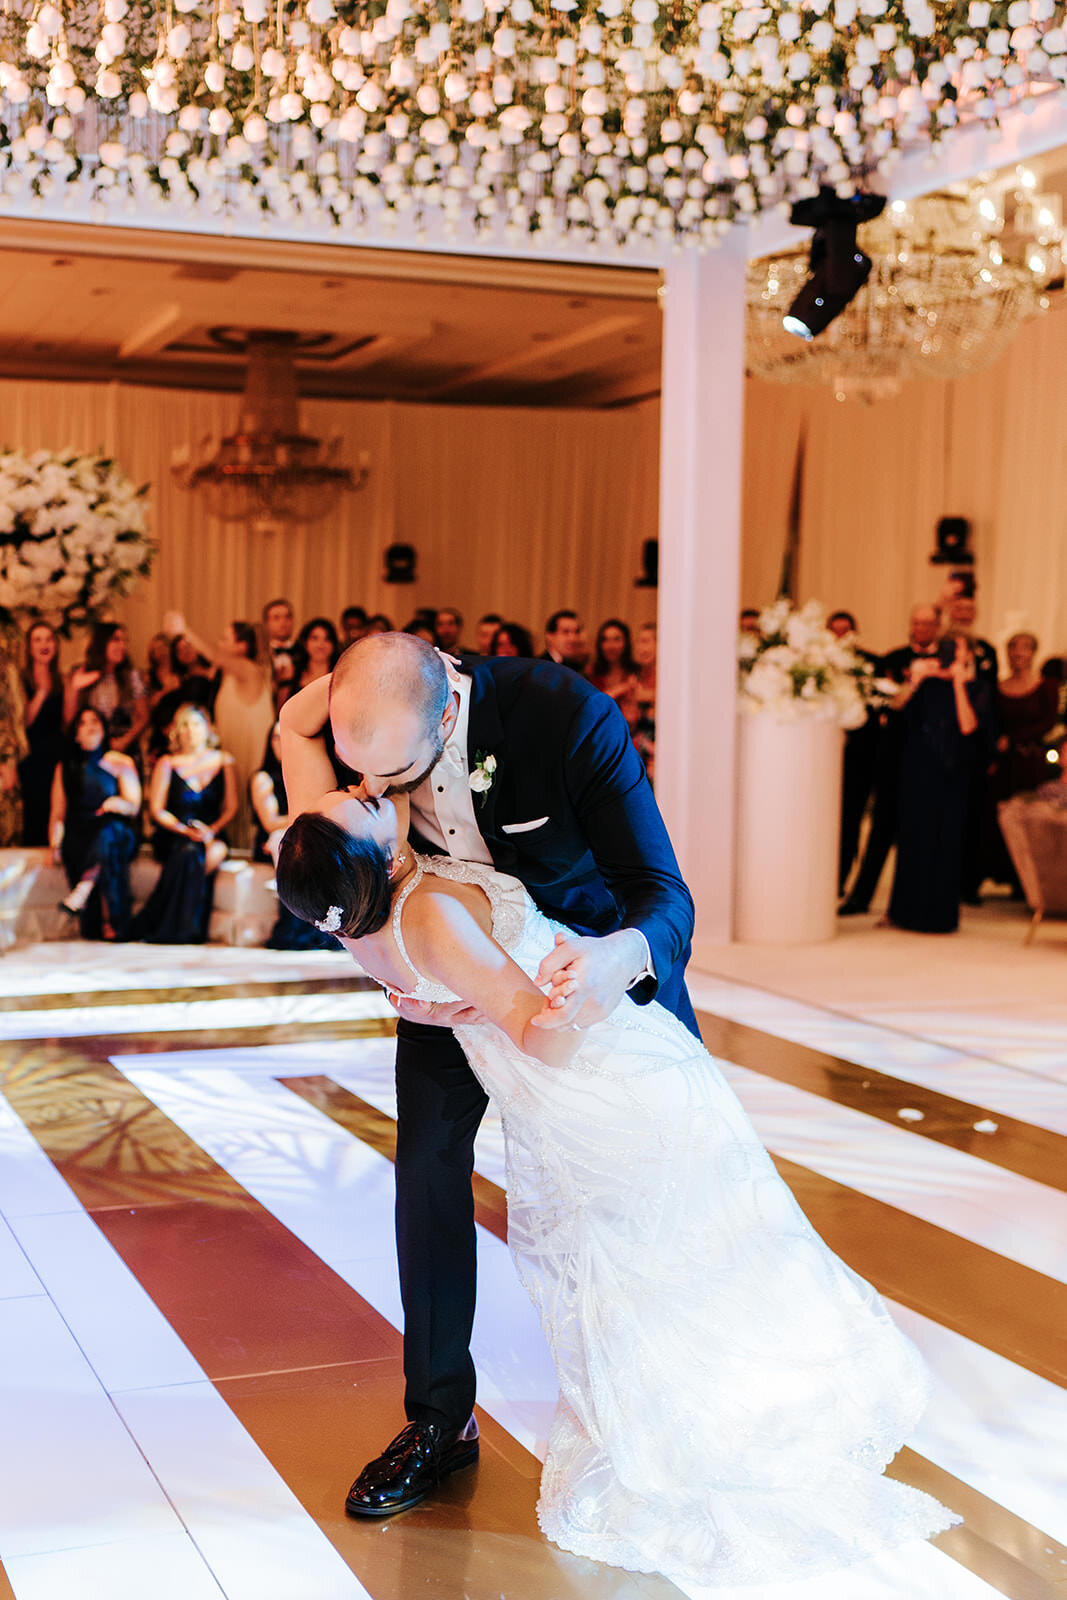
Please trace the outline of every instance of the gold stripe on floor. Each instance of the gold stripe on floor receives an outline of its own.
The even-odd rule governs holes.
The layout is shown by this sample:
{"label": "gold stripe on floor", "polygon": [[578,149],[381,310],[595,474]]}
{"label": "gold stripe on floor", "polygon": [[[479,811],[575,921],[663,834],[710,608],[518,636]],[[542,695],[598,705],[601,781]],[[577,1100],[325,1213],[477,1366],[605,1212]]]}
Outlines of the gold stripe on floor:
{"label": "gold stripe on floor", "polygon": [[[355,1473],[402,1425],[401,1335],[111,1065],[72,1051],[42,1050],[0,1079],[8,1098],[93,1219],[210,1378],[233,1412],[375,1600],[410,1600],[413,1594],[495,1600],[503,1593],[527,1600],[679,1600],[679,1591],[666,1580],[634,1576],[566,1555],[542,1539],[534,1512],[541,1468],[533,1456],[480,1411],[484,1453],[479,1468],[455,1476],[438,1494],[397,1521],[366,1524],[344,1516],[343,1497]],[[102,1208],[100,1153],[108,1152]],[[113,1040],[114,1055],[129,1042]],[[173,1192],[178,1177],[186,1192]]]}
{"label": "gold stripe on floor", "polygon": [[[705,1045],[714,1056],[869,1115],[891,1125],[951,1147],[1051,1187],[1067,1192],[1067,1137],[806,1046],[702,1010],[696,1013]],[[897,1114],[901,1107],[911,1107],[924,1113],[922,1122],[902,1122]],[[996,1123],[995,1133],[976,1132],[974,1123],[981,1121]]]}
{"label": "gold stripe on floor", "polygon": [[0,1600],[16,1600],[15,1592],[12,1587],[1,1562],[0,1564]]}
{"label": "gold stripe on floor", "polygon": [[[396,1121],[323,1074],[278,1078],[279,1083],[327,1115],[337,1124],[391,1162],[395,1162],[396,1144]],[[476,1221],[503,1242],[507,1243],[507,1208],[505,1190],[476,1172],[472,1180]]]}
{"label": "gold stripe on floor", "polygon": [[166,1003],[363,991],[378,989],[379,985],[355,968],[351,976],[267,981],[248,980],[214,985],[156,986],[108,990],[84,990],[75,992],[0,996],[0,1013]]}
{"label": "gold stripe on floor", "polygon": [[961,1564],[1014,1600],[1061,1600],[1067,1590],[1067,1547],[1019,1518],[966,1483],[905,1446],[888,1469],[890,1476],[919,1488],[963,1515],[965,1522],[939,1536],[936,1543]]}

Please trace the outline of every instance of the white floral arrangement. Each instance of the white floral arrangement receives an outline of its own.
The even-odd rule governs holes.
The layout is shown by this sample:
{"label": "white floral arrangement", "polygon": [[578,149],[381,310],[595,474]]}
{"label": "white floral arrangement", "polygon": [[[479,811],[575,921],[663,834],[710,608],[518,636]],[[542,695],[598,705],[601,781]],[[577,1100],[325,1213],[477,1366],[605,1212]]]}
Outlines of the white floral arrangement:
{"label": "white floral arrangement", "polygon": [[174,0],[166,6],[123,0],[68,6],[57,0],[11,0],[5,8],[0,74],[5,136],[0,148],[4,203],[53,201],[81,191],[101,218],[134,210],[198,211],[247,230],[265,222],[334,224],[345,235],[380,222],[550,241],[561,236],[612,246],[680,240],[704,247],[737,219],[785,206],[827,183],[843,194],[922,139],[934,145],[958,124],[989,124],[1028,95],[1067,84],[1067,33],[1063,0],[967,0],[945,7],[928,0],[509,0],[285,0]]}
{"label": "white floral arrangement", "polygon": [[64,629],[92,620],[148,574],[157,548],[147,529],[147,485],[137,488],[114,461],[100,454],[86,455],[42,449],[28,454],[11,450],[0,451],[0,607],[33,615],[58,615]]}
{"label": "white floral arrangement", "polygon": [[768,714],[783,722],[806,718],[831,721],[848,730],[864,724],[869,706],[882,696],[873,664],[859,654],[850,636],[840,639],[827,627],[825,610],[818,601],[809,602],[799,609],[784,598],[759,613],[759,633],[742,633],[739,642],[739,698],[741,711],[751,714]]}

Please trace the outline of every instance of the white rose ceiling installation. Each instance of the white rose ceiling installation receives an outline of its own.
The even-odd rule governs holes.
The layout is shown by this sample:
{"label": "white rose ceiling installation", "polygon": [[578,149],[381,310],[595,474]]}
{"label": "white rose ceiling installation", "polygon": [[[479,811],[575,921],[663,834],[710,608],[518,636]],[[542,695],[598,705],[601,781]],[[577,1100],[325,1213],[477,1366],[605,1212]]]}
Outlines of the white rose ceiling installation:
{"label": "white rose ceiling installation", "polygon": [[811,0],[807,3],[658,4],[658,0],[510,0],[436,0],[371,0],[365,4],[247,0],[73,3],[8,0],[0,33],[0,113],[7,136],[0,158],[3,195],[9,205],[91,198],[98,216],[120,222],[157,211],[218,227],[333,225],[342,239],[395,222],[406,232],[521,243],[588,242],[593,249],[712,242],[734,220],[788,205],[827,184],[846,194],[923,138],[939,139],[961,120],[990,121],[1018,100],[1067,83],[1067,32],[1062,1]]}

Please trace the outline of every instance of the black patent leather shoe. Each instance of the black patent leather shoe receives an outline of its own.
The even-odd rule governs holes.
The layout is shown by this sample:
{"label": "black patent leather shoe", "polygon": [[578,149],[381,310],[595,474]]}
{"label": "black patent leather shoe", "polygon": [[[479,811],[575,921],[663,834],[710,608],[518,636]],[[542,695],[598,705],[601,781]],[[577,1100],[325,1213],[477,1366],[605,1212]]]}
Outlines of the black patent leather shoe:
{"label": "black patent leather shoe", "polygon": [[436,1423],[411,1422],[401,1431],[380,1456],[368,1463],[353,1484],[346,1499],[345,1512],[355,1517],[385,1517],[401,1512],[419,1503],[448,1476],[475,1463],[479,1454],[478,1428],[473,1415],[461,1430],[449,1430]]}

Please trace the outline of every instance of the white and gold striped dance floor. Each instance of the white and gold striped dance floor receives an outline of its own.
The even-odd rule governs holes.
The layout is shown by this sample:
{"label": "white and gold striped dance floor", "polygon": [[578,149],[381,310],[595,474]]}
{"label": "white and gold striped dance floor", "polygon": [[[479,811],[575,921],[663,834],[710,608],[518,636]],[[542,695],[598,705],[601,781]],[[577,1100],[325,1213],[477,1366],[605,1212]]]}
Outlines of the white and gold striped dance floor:
{"label": "white and gold striped dance floor", "polygon": [[[553,1374],[537,1326],[506,1255],[500,1127],[488,1119],[477,1150],[480,1294],[475,1343],[484,1449],[479,1467],[403,1518],[367,1526],[344,1518],[343,1495],[357,1468],[401,1425],[400,1310],[392,1243],[392,1043],[388,1009],[340,957],[54,945],[7,955],[0,967],[0,1596],[29,1600],[570,1600],[666,1600],[680,1589],[566,1557],[540,1540],[534,1515],[539,1459],[554,1402]],[[814,1583],[733,1592],[750,1600],[1064,1600],[1067,1579],[1067,1044],[1020,1065],[1007,1034],[973,1054],[914,1032],[898,1012],[888,1026],[720,977],[692,982],[706,1037],[807,1214],[835,1249],[880,1288],[936,1373],[936,1396],[918,1432],[891,1470],[953,1505],[966,1521],[937,1541]]]}

